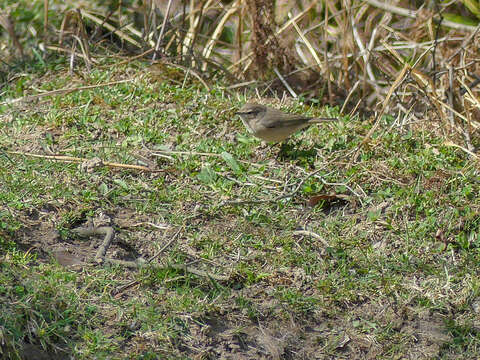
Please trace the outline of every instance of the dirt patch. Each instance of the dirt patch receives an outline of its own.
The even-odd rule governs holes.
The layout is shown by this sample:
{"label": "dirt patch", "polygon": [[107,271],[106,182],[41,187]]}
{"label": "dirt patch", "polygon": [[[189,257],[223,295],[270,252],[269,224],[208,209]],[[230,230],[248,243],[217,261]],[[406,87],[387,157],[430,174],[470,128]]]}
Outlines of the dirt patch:
{"label": "dirt patch", "polygon": [[[42,211],[30,210],[22,215],[22,221],[25,225],[17,234],[16,242],[23,250],[37,253],[37,259],[41,262],[50,262],[56,260],[64,266],[84,265],[93,261],[97,249],[103,239],[98,236],[85,239],[77,236],[72,232],[62,237],[57,229],[60,217],[56,208],[53,207]],[[132,216],[134,212],[123,210],[118,212],[118,222],[121,227],[116,224],[116,215],[110,216],[101,212],[89,221],[97,226],[106,225],[113,225],[115,229],[115,238],[108,250],[108,257],[123,260],[134,260],[138,258],[143,250],[141,244],[132,243],[129,238],[132,232],[126,231],[122,229],[136,224],[141,225],[145,217]],[[141,237],[143,233],[136,231],[136,236]],[[148,240],[148,234],[144,235],[143,239]]]}
{"label": "dirt patch", "polygon": [[[21,360],[59,360],[64,359],[68,357],[65,353],[58,353],[48,352],[44,351],[42,347],[39,345],[28,344],[24,344],[18,352]],[[9,354],[7,351],[6,355],[15,358],[13,351]]]}
{"label": "dirt patch", "polygon": [[309,320],[304,319],[300,320],[288,319],[282,322],[277,319],[264,319],[260,321],[248,319],[240,311],[227,314],[217,314],[198,320],[191,324],[191,331],[190,336],[183,338],[178,347],[180,351],[196,358],[239,359],[327,359],[340,354],[350,359],[375,359],[380,350],[373,342],[366,337],[362,337],[343,326],[341,319],[330,319],[326,317],[320,317]]}
{"label": "dirt patch", "polygon": [[[279,316],[260,319],[250,319],[241,309],[234,309],[200,318],[190,323],[190,335],[182,338],[177,347],[180,352],[196,358],[237,359],[328,359],[341,357],[351,359],[376,359],[380,356],[388,356],[389,347],[407,346],[410,358],[429,359],[438,357],[443,344],[450,342],[452,338],[447,332],[441,315],[428,313],[407,315],[407,310],[399,313],[392,308],[367,303],[362,306],[350,309],[354,317],[347,316],[330,318],[324,314],[313,314],[307,318],[279,320]],[[386,334],[390,339],[387,343],[379,344]]]}

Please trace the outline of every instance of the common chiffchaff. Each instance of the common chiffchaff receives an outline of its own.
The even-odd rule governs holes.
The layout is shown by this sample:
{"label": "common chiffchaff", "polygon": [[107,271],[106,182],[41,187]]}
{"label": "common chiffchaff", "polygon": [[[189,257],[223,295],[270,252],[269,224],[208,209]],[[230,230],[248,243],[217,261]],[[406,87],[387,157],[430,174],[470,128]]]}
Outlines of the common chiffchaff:
{"label": "common chiffchaff", "polygon": [[246,103],[236,112],[240,117],[246,128],[256,137],[269,142],[281,142],[300,129],[305,128],[314,123],[337,120],[336,118],[321,118],[307,117],[302,115],[288,114],[276,109],[255,103]]}

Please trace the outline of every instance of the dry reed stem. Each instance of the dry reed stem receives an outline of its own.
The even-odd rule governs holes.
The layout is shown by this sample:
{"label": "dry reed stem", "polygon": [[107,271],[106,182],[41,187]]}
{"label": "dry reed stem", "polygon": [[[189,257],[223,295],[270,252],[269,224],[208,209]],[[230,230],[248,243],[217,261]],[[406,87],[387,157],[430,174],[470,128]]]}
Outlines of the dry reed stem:
{"label": "dry reed stem", "polygon": [[[376,0],[363,0],[372,6],[373,6],[400,16],[407,17],[412,19],[416,19],[419,12],[411,10],[392,5],[382,1]],[[470,32],[475,31],[476,27],[474,26],[467,25],[454,22],[443,19],[440,23],[444,26],[452,29]]]}
{"label": "dry reed stem", "polygon": [[161,42],[163,39],[163,37],[167,20],[170,12],[172,0],[169,0],[168,3],[167,8],[159,35],[157,41],[155,48],[155,52],[154,52],[152,60],[154,61],[159,50]]}
{"label": "dry reed stem", "polygon": [[[276,33],[275,35],[280,35],[291,26],[293,25],[293,22],[297,21],[300,19],[313,7],[314,3],[311,4],[311,5],[291,19],[286,22]],[[253,51],[250,51],[249,53],[240,59],[236,62],[230,65],[227,69],[227,70],[232,71],[236,67],[248,60],[250,60],[253,55]],[[244,67],[244,69],[240,72],[243,74],[246,72],[251,64],[251,62]],[[266,45],[268,45],[269,44],[271,40],[267,38]]]}
{"label": "dry reed stem", "polygon": [[46,46],[46,49],[53,50],[51,51],[63,52],[72,54],[73,53],[75,57],[78,57],[84,59],[85,61],[89,60],[91,64],[97,65],[100,63],[95,59],[93,58],[87,59],[84,53],[78,53],[73,51],[73,49],[68,49],[63,47],[52,45],[48,45],[50,46]]}
{"label": "dry reed stem", "polygon": [[[319,57],[313,46],[300,29],[294,20],[292,20],[292,24],[298,34],[307,47],[312,56],[315,60],[318,67],[319,67],[320,71],[324,71],[324,67],[323,67]],[[291,20],[293,17],[291,13],[289,11],[288,15]],[[328,61],[327,59],[324,60]]]}
{"label": "dry reed stem", "polygon": [[[320,78],[327,81],[329,100],[342,104],[342,113],[349,104],[348,111],[370,110],[373,103],[384,102],[389,92],[389,84],[395,80],[407,60],[412,64],[411,82],[400,85],[394,92],[401,96],[390,98],[389,108],[402,112],[412,109],[412,102],[420,99],[426,103],[425,114],[433,114],[443,126],[465,134],[470,132],[460,128],[459,124],[477,129],[480,124],[468,115],[467,106],[476,106],[470,99],[468,103],[462,102],[462,93],[457,100],[453,90],[458,82],[457,72],[462,70],[467,75],[479,72],[475,57],[477,37],[480,27],[452,25],[447,21],[438,22],[439,15],[425,9],[411,10],[379,0],[328,2],[320,3],[312,0],[289,6],[276,28],[265,40],[266,47],[270,48],[274,38],[293,33],[294,49],[306,66],[302,69],[315,69]],[[60,45],[67,35],[72,42],[70,48],[62,46],[47,46],[51,50],[70,53],[70,70],[78,59],[82,59],[88,67],[97,66],[99,61],[90,55],[85,25],[86,18],[137,48],[147,45],[151,48],[122,62],[129,62],[153,53],[154,59],[160,50],[165,56],[178,55],[181,63],[175,66],[185,72],[185,78],[191,74],[208,89],[208,74],[202,74],[210,67],[245,76],[255,62],[252,51],[248,51],[251,24],[244,16],[247,2],[243,0],[235,0],[228,5],[216,0],[192,0],[186,3],[183,13],[174,0],[168,0],[159,8],[164,11],[162,21],[158,21],[153,0],[139,10],[144,13],[144,33],[132,22],[122,20],[122,26],[113,27],[110,15],[115,14],[115,20],[119,24],[123,5],[103,16],[88,10],[66,10],[60,31]],[[295,97],[309,91],[307,98],[320,96],[324,86],[301,88],[287,76],[293,73],[273,64],[271,68],[287,91],[287,95]],[[259,94],[269,94],[278,90],[268,82],[248,81],[240,78],[235,85],[224,87],[228,89],[257,84]],[[444,25],[472,32],[462,39]],[[234,32],[231,43],[224,41],[221,37],[227,27]],[[40,95],[3,102],[3,104],[49,95]],[[43,15],[45,32],[50,20],[46,11]],[[478,98],[478,90],[472,87],[471,93]],[[447,101],[440,96],[443,90],[448,96]],[[48,1],[44,1],[44,10],[48,10]],[[457,116],[462,122],[452,124]],[[182,14],[186,23],[181,24]],[[145,44],[136,39],[145,39]],[[169,60],[172,66],[177,61]],[[311,19],[316,16],[315,24]]]}
{"label": "dry reed stem", "polygon": [[6,12],[0,12],[0,26],[2,26],[8,33],[15,47],[18,51],[19,52],[21,57],[25,56],[24,55],[24,52],[23,47],[21,44],[15,31],[15,27],[13,22],[10,17]]}
{"label": "dry reed stem", "polygon": [[405,79],[408,71],[410,70],[410,66],[407,64],[405,64],[402,70],[398,75],[394,82],[391,86],[383,103],[381,111],[376,115],[376,119],[374,124],[362,141],[358,148],[354,156],[355,162],[358,157],[362,148],[368,142],[375,131],[378,127],[381,121],[381,119],[388,105],[390,98],[393,93],[400,85]]}
{"label": "dry reed stem", "polygon": [[108,23],[105,22],[96,16],[84,10],[80,10],[82,16],[89,19],[113,33],[123,40],[130,43],[138,48],[141,48],[141,44],[121,30],[116,28]]}
{"label": "dry reed stem", "polygon": [[297,98],[298,96],[294,90],[292,88],[281,74],[276,66],[275,68],[274,66],[274,71],[282,83],[286,88],[289,92],[290,94],[293,98]]}
{"label": "dry reed stem", "polygon": [[[226,23],[230,18],[233,14],[239,10],[238,1],[240,0],[235,0],[230,6],[230,7],[223,17],[220,20],[212,35],[210,37],[209,41],[205,47],[203,52],[203,56],[205,60],[209,59],[213,48],[218,40],[223,30]],[[202,71],[206,71],[208,63],[207,61],[204,61],[202,68]]]}

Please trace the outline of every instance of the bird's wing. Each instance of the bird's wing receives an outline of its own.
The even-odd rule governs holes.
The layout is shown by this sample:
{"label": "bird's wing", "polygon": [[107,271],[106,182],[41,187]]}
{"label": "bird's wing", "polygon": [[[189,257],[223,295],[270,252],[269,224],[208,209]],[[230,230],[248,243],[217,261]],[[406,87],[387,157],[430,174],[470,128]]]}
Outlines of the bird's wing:
{"label": "bird's wing", "polygon": [[309,121],[312,117],[306,117],[301,115],[287,114],[275,109],[269,109],[267,115],[267,119],[262,120],[263,125],[268,128],[287,127],[295,127],[303,124]]}

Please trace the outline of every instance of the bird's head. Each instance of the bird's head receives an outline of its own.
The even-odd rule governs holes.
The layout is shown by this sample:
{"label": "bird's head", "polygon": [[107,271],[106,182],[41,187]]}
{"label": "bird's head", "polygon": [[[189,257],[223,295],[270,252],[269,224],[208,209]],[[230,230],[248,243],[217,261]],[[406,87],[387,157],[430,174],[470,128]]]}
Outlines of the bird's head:
{"label": "bird's head", "polygon": [[241,107],[236,113],[238,115],[244,120],[248,122],[255,119],[259,119],[263,117],[267,109],[265,106],[259,104],[253,103],[247,103]]}

